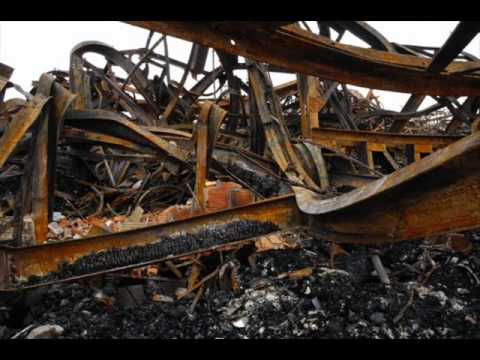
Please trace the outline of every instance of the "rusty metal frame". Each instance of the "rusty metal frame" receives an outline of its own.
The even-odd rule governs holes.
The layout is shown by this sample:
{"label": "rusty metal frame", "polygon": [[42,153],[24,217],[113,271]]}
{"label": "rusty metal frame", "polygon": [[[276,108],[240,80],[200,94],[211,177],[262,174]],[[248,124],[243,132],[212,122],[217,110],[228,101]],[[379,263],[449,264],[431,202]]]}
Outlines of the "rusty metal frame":
{"label": "rusty metal frame", "polygon": [[[288,25],[270,30],[243,22],[186,22],[164,21],[128,21],[130,24],[195,42],[221,51],[272,64],[291,70],[292,72],[317,76],[324,79],[366,87],[394,91],[442,96],[477,96],[480,77],[473,75],[458,75],[458,73],[479,66],[479,62],[453,62],[444,70],[438,74],[433,74],[427,71],[432,61],[428,59],[370,49],[365,49],[333,42],[325,38],[301,29],[294,25]],[[472,25],[478,32],[478,23]]]}
{"label": "rusty metal frame", "polygon": [[[92,109],[89,75],[102,78],[102,72],[87,63],[81,56],[89,50],[104,55],[110,65],[115,64],[126,70],[135,86],[119,88],[122,79],[111,79],[112,92],[127,89],[146,98],[144,103],[126,100],[120,105],[137,115],[145,108],[149,125],[156,125],[160,110],[153,84],[141,70],[122,53],[104,44],[93,42],[81,43],[71,53],[70,86],[77,99],[50,78],[43,76],[37,87],[38,93],[20,114],[23,124],[15,124],[0,140],[6,149],[0,160],[0,167],[12,153],[20,138],[35,123],[32,150],[32,175],[23,191],[33,190],[31,194],[23,194],[25,200],[33,201],[32,208],[38,240],[36,246],[0,247],[0,289],[14,288],[13,277],[24,279],[32,275],[43,275],[56,270],[62,262],[71,262],[93,252],[153,243],[163,235],[198,229],[202,226],[240,219],[274,222],[283,227],[303,223],[308,213],[314,229],[337,241],[367,244],[401,241],[453,231],[467,230],[480,225],[480,166],[477,160],[480,153],[480,132],[467,137],[403,135],[319,128],[318,114],[328,101],[345,128],[356,129],[348,97],[345,83],[382,89],[413,93],[391,130],[401,126],[420,105],[425,95],[440,96],[437,101],[451,109],[455,116],[450,128],[472,116],[480,83],[480,77],[474,70],[480,67],[480,60],[463,55],[469,62],[453,61],[479,29],[479,22],[461,22],[441,49],[431,59],[412,55],[425,50],[394,46],[363,22],[325,22],[341,32],[336,42],[314,34],[288,22],[163,22],[135,21],[129,23],[195,42],[180,83],[169,97],[162,121],[165,125],[178,106],[182,106],[188,121],[193,111],[200,109],[196,137],[170,129],[143,127],[112,111]],[[201,208],[204,204],[204,187],[220,126],[228,115],[228,130],[235,133],[240,106],[246,102],[240,97],[242,89],[249,92],[251,138],[260,135],[251,148],[263,156],[265,138],[276,164],[293,185],[295,196],[284,196],[241,207],[191,217],[183,220],[103,236],[45,244],[53,187],[52,177],[58,134],[62,134],[66,143],[81,140],[114,145],[146,154],[161,155],[181,164],[191,165],[192,139],[196,140],[197,154],[195,195]],[[292,143],[284,121],[279,97],[298,92],[301,111],[301,126],[304,137],[320,144],[347,146],[366,145],[369,165],[373,167],[371,152],[380,149],[395,169],[395,162],[385,147],[417,147],[425,152],[438,148],[443,148],[423,159],[415,156],[418,161],[380,179],[355,179],[363,186],[346,194],[332,197],[327,192],[335,177],[327,173],[327,165],[320,149],[309,143]],[[216,104],[199,102],[198,98],[215,80],[228,81],[230,100],[223,103],[228,112]],[[274,88],[268,74],[269,66],[262,66],[259,61],[268,62],[273,68],[286,69],[297,73],[297,82]],[[374,49],[364,49],[338,43],[346,29],[366,40]],[[209,73],[204,71],[206,55],[210,46],[218,51],[223,65]],[[183,88],[188,73],[206,74],[189,92]],[[242,67],[249,71],[250,88],[233,77],[233,70]],[[190,149],[170,144],[172,139],[191,143]],[[462,106],[452,96],[472,96]],[[71,102],[75,102],[75,111],[64,112]],[[246,64],[238,64],[238,55],[248,58]],[[321,27],[321,35],[329,35],[328,27]],[[66,92],[57,97],[58,86]],[[154,131],[167,136],[155,136]],[[123,269],[142,265],[132,264]]]}
{"label": "rusty metal frame", "polygon": [[480,222],[480,165],[477,160],[480,153],[480,133],[475,133],[456,142],[412,164],[352,192],[330,199],[324,199],[305,189],[296,189],[297,204],[303,212],[314,215],[318,221],[317,225],[336,233],[339,241],[362,243],[378,243],[393,242],[430,236],[446,232],[467,230],[477,227]]}

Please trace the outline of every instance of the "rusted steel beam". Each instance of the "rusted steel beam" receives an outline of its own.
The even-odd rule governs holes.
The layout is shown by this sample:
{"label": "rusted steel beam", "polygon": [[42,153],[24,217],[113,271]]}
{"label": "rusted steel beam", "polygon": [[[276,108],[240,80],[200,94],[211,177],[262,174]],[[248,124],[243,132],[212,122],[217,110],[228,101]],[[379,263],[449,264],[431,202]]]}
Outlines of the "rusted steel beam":
{"label": "rusted steel beam", "polygon": [[206,181],[208,176],[207,158],[208,146],[208,131],[209,115],[213,102],[208,102],[203,105],[196,125],[196,155],[195,188],[196,208],[202,210],[206,209],[205,192]]}
{"label": "rusted steel beam", "polygon": [[391,52],[396,52],[394,47],[385,37],[372,27],[363,21],[321,21],[321,24],[330,25],[334,25],[337,29],[340,28],[347,30],[361,39],[367,43],[375,49],[380,50]]}
{"label": "rusted steel beam", "polygon": [[192,64],[195,60],[195,49],[199,44],[193,44],[191,48],[190,54],[187,66],[184,70],[182,77],[179,83],[179,85],[174,94],[170,99],[166,107],[161,116],[161,125],[167,125],[169,119],[173,113],[176,107],[183,89],[185,83],[192,66]]}
{"label": "rusted steel beam", "polygon": [[[33,144],[34,148],[33,158],[31,160],[33,164],[31,195],[32,205],[31,204],[32,216],[35,226],[35,244],[38,245],[45,243],[47,239],[49,218],[49,210],[50,206],[49,201],[53,198],[49,192],[50,175],[49,170],[53,167],[49,163],[56,155],[56,153],[50,154],[49,149],[50,133],[49,128],[53,120],[50,116],[50,112],[51,102],[43,110],[37,123],[37,127],[35,137]],[[39,82],[39,87],[37,91],[42,94],[47,95],[51,94],[53,85],[53,78],[49,75],[43,74]],[[49,155],[53,155],[51,159]]]}
{"label": "rusted steel beam", "polygon": [[309,139],[312,137],[312,128],[319,128],[319,123],[318,114],[326,104],[326,102],[320,91],[320,83],[319,78],[297,74],[297,79],[299,86],[300,111],[301,115],[301,133],[304,138]]}
{"label": "rusted steel beam", "polygon": [[217,140],[221,127],[227,116],[227,112],[213,102],[211,106],[207,105],[211,102],[204,103],[209,107],[208,120],[207,122],[208,128],[207,156],[206,160],[207,174],[208,177],[208,169],[210,169],[212,159],[212,155],[215,148],[217,144]]}
{"label": "rusted steel beam", "polygon": [[431,60],[419,57],[356,47],[333,42],[326,38],[303,30],[294,25],[288,25],[272,30],[256,28],[247,22],[186,22],[164,21],[129,21],[130,24],[175,36],[226,52],[289,69],[293,72],[309,75],[314,75],[324,79],[371,88],[419,94],[426,94],[442,96],[467,96],[478,95],[480,77],[475,75],[460,75],[455,73],[479,66],[478,62],[453,62],[444,70],[436,75],[426,71],[431,64]]}
{"label": "rusted steel beam", "polygon": [[[468,44],[478,32],[479,26],[478,22],[460,22],[439,51],[434,56],[426,71],[430,73],[437,74],[446,68]],[[409,98],[409,99],[402,110],[402,112],[408,113],[417,111],[426,96],[416,93]],[[410,118],[405,118],[403,119],[397,119],[392,125],[389,130],[389,132],[400,132],[406,125],[409,122]]]}
{"label": "rusted steel beam", "polygon": [[150,147],[140,145],[132,141],[96,132],[73,128],[66,127],[63,131],[62,135],[64,139],[64,143],[81,143],[90,142],[96,144],[106,144],[111,145],[128,150],[140,153],[147,154],[156,154]]}
{"label": "rusted steel beam", "polygon": [[39,245],[46,242],[47,239],[48,229],[49,202],[50,198],[48,191],[49,177],[48,169],[49,169],[48,163],[49,159],[48,148],[48,124],[49,120],[47,115],[42,115],[38,125],[39,125],[35,143],[35,150],[33,160],[34,166],[32,176],[32,193],[31,197],[32,201],[32,216],[35,226],[35,244]]}
{"label": "rusted steel beam", "polygon": [[77,96],[65,88],[57,82],[54,82],[51,88],[51,93],[53,97],[53,101],[50,107],[49,132],[48,153],[49,160],[48,163],[48,193],[49,195],[48,218],[50,222],[52,220],[54,201],[55,196],[54,196],[56,180],[57,150],[57,146],[60,140],[60,136],[63,129],[63,122],[66,111],[71,108]]}
{"label": "rusted steel beam", "polygon": [[480,27],[480,22],[476,21],[461,21],[456,27],[440,50],[434,56],[428,68],[427,72],[438,73],[447,67],[447,65],[453,61],[462,50],[466,47],[479,31]]}
{"label": "rusted steel beam", "polygon": [[476,107],[475,103],[478,102],[478,97],[468,97],[465,101],[460,108],[458,112],[454,111],[451,111],[453,115],[452,119],[448,125],[445,132],[448,134],[454,133],[457,128],[463,123],[467,121],[467,123],[471,121],[472,116],[474,116],[476,111]]}
{"label": "rusted steel beam", "polygon": [[422,135],[397,134],[365,131],[355,131],[321,128],[314,128],[312,131],[312,141],[319,144],[331,145],[334,142],[342,146],[354,147],[361,143],[375,143],[384,144],[388,146],[394,146],[403,147],[406,145],[430,145],[435,148],[440,147],[444,147],[462,138],[459,136],[444,136]]}
{"label": "rusted steel beam", "polygon": [[[294,196],[284,196],[259,202],[253,204],[192,217],[187,219],[154,226],[141,228],[124,232],[89,238],[51,243],[35,246],[17,248],[2,246],[0,250],[0,278],[27,278],[32,275],[42,276],[57,270],[62,261],[70,263],[83,256],[93,253],[115,248],[125,248],[136,245],[145,245],[157,241],[162,236],[183,232],[193,232],[198,231],[205,225],[221,224],[241,219],[247,220],[270,221],[284,229],[301,223],[303,218],[295,204]],[[12,284],[4,283],[2,288],[9,288]],[[7,261],[1,261],[6,257]]]}
{"label": "rusted steel beam", "polygon": [[210,49],[199,45],[193,47],[192,52],[192,58],[193,56],[192,62],[191,73],[195,76],[196,76],[204,71],[205,66],[209,50]]}
{"label": "rusted steel beam", "polygon": [[284,122],[279,100],[275,93],[269,77],[260,64],[253,63],[249,70],[249,78],[259,115],[264,128],[266,140],[274,159],[279,167],[290,180],[298,184],[302,184],[314,190],[319,191],[319,188],[306,172],[299,160],[291,142],[286,128]]}
{"label": "rusted steel beam", "polygon": [[133,122],[115,112],[104,110],[88,110],[86,111],[71,111],[66,113],[65,118],[65,124],[73,127],[111,135],[133,141],[153,148],[159,150],[170,158],[183,163],[188,159],[188,153],[184,150],[171,144],[167,141],[142,128]]}
{"label": "rusted steel beam", "polygon": [[[402,109],[402,113],[416,112],[424,100],[426,95],[411,95]],[[407,124],[411,118],[407,117],[405,118],[395,119],[393,123],[387,131],[393,133],[401,132]]]}
{"label": "rusted steel beam", "polygon": [[26,107],[17,114],[0,139],[0,169],[4,165],[6,161],[10,156],[18,143],[25,134],[40,116],[45,106],[50,99],[49,97],[45,97],[39,94],[34,97],[32,101],[27,102]]}
{"label": "rusted steel beam", "polygon": [[72,49],[71,54],[70,67],[69,74],[71,91],[80,94],[74,105],[76,110],[83,110],[91,108],[91,102],[90,85],[88,80],[88,76],[83,70],[83,55],[90,52],[96,53],[104,56],[109,62],[122,68],[127,74],[131,74],[131,81],[144,98],[149,105],[151,110],[157,115],[159,114],[155,101],[151,84],[140,69],[135,67],[135,65],[119,52],[110,46],[100,42],[92,41],[87,41],[79,44]]}
{"label": "rusted steel beam", "polygon": [[448,232],[461,231],[477,228],[480,224],[480,164],[477,160],[480,155],[480,133],[476,132],[416,162],[365,186],[335,198],[324,199],[305,189],[295,188],[297,204],[303,212],[313,215],[316,226],[332,233],[338,242],[373,243],[386,243],[432,236]]}
{"label": "rusted steel beam", "polygon": [[27,285],[20,288],[8,288],[4,289],[0,288],[0,294],[5,294],[12,293],[19,290],[26,291],[63,283],[79,281],[115,273],[144,268],[150,266],[173,261],[175,260],[186,261],[191,261],[192,257],[196,257],[197,261],[202,256],[209,256],[214,252],[235,251],[249,244],[255,243],[271,235],[278,235],[276,233],[266,235],[237,241],[226,244],[215,245],[207,249],[197,250],[181,254],[182,255],[169,256],[157,259],[109,269],[81,275],[77,275],[69,278],[65,278],[58,280],[49,281],[32,285]]}
{"label": "rusted steel beam", "polygon": [[[52,213],[54,198],[55,170],[57,143],[59,132],[65,111],[72,103],[75,96],[60,85],[55,83],[52,75],[42,74],[36,90],[36,95],[32,101],[27,102],[26,111],[13,122],[0,141],[4,140],[5,150],[3,154],[6,160],[18,142],[30,127],[35,123],[28,159],[29,163],[25,168],[21,188],[17,197],[15,240],[19,243],[30,243],[34,240],[34,244],[42,244],[47,240],[48,226]],[[34,232],[30,238],[23,239],[22,234],[25,215],[31,215],[34,223]]]}

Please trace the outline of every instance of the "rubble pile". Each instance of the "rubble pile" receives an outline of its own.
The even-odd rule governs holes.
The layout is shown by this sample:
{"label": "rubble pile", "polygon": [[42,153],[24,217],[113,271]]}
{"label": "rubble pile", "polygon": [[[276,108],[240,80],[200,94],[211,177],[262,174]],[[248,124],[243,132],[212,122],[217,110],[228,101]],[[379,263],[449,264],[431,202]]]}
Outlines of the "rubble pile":
{"label": "rubble pile", "polygon": [[[354,174],[365,171],[350,159],[364,161],[355,149],[344,149],[341,157],[323,143],[318,143],[316,149],[323,148],[324,164],[312,160],[312,156],[303,150],[305,135],[301,129],[301,104],[305,95],[295,82],[274,87],[269,74],[274,70],[254,61],[244,76],[262,79],[260,87],[252,93],[252,84],[244,78],[233,75],[236,70],[222,53],[217,54],[222,66],[208,71],[202,55],[210,50],[198,44],[192,44],[189,66],[176,59],[147,48],[121,51],[102,43],[88,41],[74,46],[69,71],[54,70],[42,75],[28,93],[9,80],[14,69],[2,64],[2,97],[0,109],[0,134],[8,147],[0,162],[0,197],[1,239],[17,238],[20,245],[51,241],[85,238],[100,221],[112,231],[112,225],[131,215],[140,206],[147,214],[195,201],[196,192],[201,191],[195,183],[196,173],[195,164],[199,151],[206,151],[206,181],[232,181],[253,192],[255,199],[271,198],[292,191],[289,185],[305,185],[314,190],[319,181],[318,172],[331,169]],[[317,116],[322,128],[383,131],[400,114],[384,110],[377,96],[371,91],[365,96],[346,86],[337,86],[328,81],[318,81],[319,93],[331,93]],[[62,120],[47,154],[48,171],[52,172],[48,186],[48,226],[36,231],[29,224],[29,213],[33,211],[31,200],[19,190],[31,187],[30,179],[38,177],[33,172],[41,170],[27,167],[30,158],[41,144],[38,139],[40,111],[47,96],[52,96],[56,108],[46,116]],[[274,138],[264,133],[268,120],[259,118],[258,107],[263,102],[277,104],[270,115],[280,120]],[[204,120],[211,124],[206,136],[207,147],[202,150],[197,140],[202,109],[212,109]],[[425,126],[423,133],[433,133],[436,128],[428,121],[416,121],[414,116],[406,131],[420,133],[419,127]],[[102,69],[93,64],[83,55],[89,51],[105,58],[107,65]],[[177,83],[167,75],[171,66],[183,68],[183,78]],[[185,78],[203,75],[189,91],[183,89]],[[332,178],[329,183],[329,192],[346,186]],[[380,163],[370,173],[391,172],[390,167]],[[15,89],[22,97],[2,100]],[[399,165],[407,163],[398,151],[394,153]],[[51,218],[54,211],[66,218],[58,220]],[[128,74],[125,79],[117,74],[119,67]],[[213,86],[215,90],[214,101],[208,95]],[[257,90],[273,95],[267,100]],[[163,69],[162,76],[154,75],[158,69]],[[132,60],[141,55],[140,63]],[[240,166],[240,161],[247,162],[248,166]],[[289,159],[287,168],[282,158]],[[217,160],[227,157],[227,163]],[[153,40],[151,32],[147,45]],[[50,93],[44,92],[50,85]],[[273,145],[273,141],[285,146]]]}
{"label": "rubble pile", "polygon": [[[363,21],[318,21],[314,29],[305,22],[141,22],[133,24],[150,30],[144,48],[120,50],[96,41],[81,42],[71,50],[69,69],[50,71],[41,75],[28,92],[10,80],[14,68],[0,64],[0,338],[479,338],[480,280],[479,234],[480,218],[478,188],[480,183],[479,98],[471,95],[478,87],[477,58],[450,44],[473,35],[472,24],[461,22],[441,49],[392,43]],[[386,90],[413,91],[401,112],[386,110],[370,85]],[[168,51],[168,35],[193,41],[186,63]],[[372,47],[362,49],[339,43],[347,31]],[[290,73],[296,80],[274,85],[273,73]],[[256,35],[246,59],[243,49],[246,33]],[[366,95],[352,88],[351,84],[371,88]],[[171,67],[181,68],[182,77],[174,80]],[[421,108],[426,97],[427,93],[436,104]],[[206,45],[204,35],[215,32],[216,36]],[[417,89],[408,79],[414,73],[418,78]],[[210,70],[206,62],[210,53],[214,62]],[[20,97],[8,97],[14,89]]]}

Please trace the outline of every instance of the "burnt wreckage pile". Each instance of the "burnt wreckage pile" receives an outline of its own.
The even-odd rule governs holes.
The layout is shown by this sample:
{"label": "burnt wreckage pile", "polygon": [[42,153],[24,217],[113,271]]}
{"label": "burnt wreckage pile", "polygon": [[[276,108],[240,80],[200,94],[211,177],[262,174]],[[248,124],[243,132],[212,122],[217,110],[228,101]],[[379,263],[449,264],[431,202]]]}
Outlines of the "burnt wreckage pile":
{"label": "burnt wreckage pile", "polygon": [[[460,22],[441,48],[397,44],[389,41],[365,22],[144,22],[130,22],[150,31],[145,48],[122,51],[95,41],[82,42],[71,50],[69,70],[44,73],[29,92],[10,81],[13,69],[0,63],[0,337],[114,337],[383,337],[387,338],[478,337],[479,276],[478,237],[476,231],[480,226],[480,133],[477,119],[479,110],[480,60],[463,50],[480,30],[478,22]],[[373,88],[412,94],[400,113],[384,109]],[[169,35],[193,42],[187,62],[176,59],[168,44]],[[341,43],[347,31],[369,45],[363,49]],[[295,79],[275,86],[270,75],[280,73]],[[88,60],[91,53],[104,57],[103,66]],[[211,54],[220,61],[209,70],[207,60]],[[173,68],[182,69],[181,79],[173,79]],[[371,88],[364,96],[352,85]],[[421,108],[428,95],[435,105]],[[7,97],[15,90],[22,98]]]}

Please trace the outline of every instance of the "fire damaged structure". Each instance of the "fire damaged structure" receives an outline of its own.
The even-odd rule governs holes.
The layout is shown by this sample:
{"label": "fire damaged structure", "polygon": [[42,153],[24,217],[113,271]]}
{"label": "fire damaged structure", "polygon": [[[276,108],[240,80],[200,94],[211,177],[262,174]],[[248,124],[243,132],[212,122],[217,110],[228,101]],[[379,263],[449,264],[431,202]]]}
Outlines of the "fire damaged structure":
{"label": "fire damaged structure", "polygon": [[[479,280],[480,176],[480,71],[480,59],[463,50],[480,30],[480,22],[460,22],[440,49],[391,42],[364,21],[342,21],[294,22],[265,21],[221,22],[131,21],[130,25],[150,30],[145,48],[121,50],[93,40],[75,45],[70,54],[70,69],[44,72],[28,93],[9,80],[14,68],[0,63],[0,261],[1,337],[389,337],[477,337],[478,333]],[[385,110],[372,89],[411,93],[401,112]],[[168,35],[192,42],[187,64],[169,52]],[[369,45],[367,49],[341,43],[347,31]],[[274,86],[270,75],[277,73],[293,74],[297,80]],[[85,59],[91,53],[106,59],[103,69]],[[221,65],[208,71],[207,57],[214,52]],[[14,89],[24,97],[5,100],[5,93]],[[172,66],[183,70],[181,79],[172,79]],[[185,88],[188,76],[199,79],[192,88]],[[372,88],[366,96],[348,86]],[[115,326],[119,310],[126,326]],[[420,109],[427,96],[436,104]],[[77,319],[66,319],[73,312]]]}

